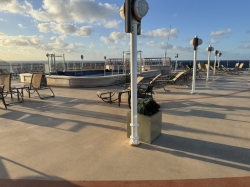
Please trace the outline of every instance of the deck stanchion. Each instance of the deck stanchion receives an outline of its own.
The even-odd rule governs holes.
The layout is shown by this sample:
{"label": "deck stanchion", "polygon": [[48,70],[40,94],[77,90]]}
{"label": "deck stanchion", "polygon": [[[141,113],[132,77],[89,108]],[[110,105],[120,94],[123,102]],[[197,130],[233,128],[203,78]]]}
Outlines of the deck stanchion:
{"label": "deck stanchion", "polygon": [[148,4],[146,0],[136,0],[134,1],[130,0],[126,0],[124,5],[121,7],[120,11],[120,15],[125,21],[125,31],[126,33],[130,33],[130,61],[131,83],[131,125],[130,123],[131,129],[130,143],[132,146],[136,146],[140,144],[138,133],[138,127],[139,125],[137,119],[137,34],[140,35],[141,33],[141,19],[147,14],[149,7],[148,9]]}
{"label": "deck stanchion", "polygon": [[220,51],[216,50],[214,52],[215,56],[215,60],[214,64],[213,75],[215,75],[216,66],[217,56],[219,52]]}
{"label": "deck stanchion", "polygon": [[208,48],[205,49],[208,51],[208,62],[207,75],[206,81],[209,81],[209,75],[210,61],[211,51],[215,50],[214,49],[210,44]]}
{"label": "deck stanchion", "polygon": [[193,74],[192,83],[192,87],[191,94],[195,94],[195,88],[196,84],[195,86],[196,76],[196,63],[197,55],[198,45],[201,45],[202,44],[202,40],[197,37],[199,36],[195,36],[195,38],[194,39],[190,41],[190,44],[194,46],[194,53],[193,68]]}
{"label": "deck stanchion", "polygon": [[218,54],[218,67],[220,67],[220,58],[222,54],[220,51]]}

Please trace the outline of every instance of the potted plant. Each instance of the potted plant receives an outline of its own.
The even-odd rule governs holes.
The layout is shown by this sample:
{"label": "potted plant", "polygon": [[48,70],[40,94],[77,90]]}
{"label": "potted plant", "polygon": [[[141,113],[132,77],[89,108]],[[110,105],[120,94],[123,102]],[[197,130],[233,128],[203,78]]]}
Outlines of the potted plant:
{"label": "potted plant", "polygon": [[[139,140],[146,143],[151,143],[157,138],[161,135],[162,123],[162,111],[159,110],[160,106],[160,105],[155,102],[152,97],[148,97],[148,98],[139,99],[138,101],[137,112],[138,110],[137,118],[139,126],[138,127],[138,132]],[[130,127],[131,119],[131,111],[128,111],[127,116],[127,137],[130,137],[131,133],[131,125]]]}

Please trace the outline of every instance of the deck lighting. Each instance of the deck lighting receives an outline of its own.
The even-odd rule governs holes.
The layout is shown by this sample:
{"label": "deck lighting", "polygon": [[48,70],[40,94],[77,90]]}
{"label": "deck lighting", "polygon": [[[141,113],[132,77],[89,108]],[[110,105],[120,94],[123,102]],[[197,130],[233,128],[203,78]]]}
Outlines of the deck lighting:
{"label": "deck lighting", "polygon": [[198,36],[194,36],[196,37],[190,41],[190,43],[193,47],[194,45],[194,53],[193,68],[193,74],[192,83],[192,87],[191,94],[195,94],[195,88],[196,72],[196,61],[197,55],[198,45],[201,45],[203,41],[201,40],[203,39],[199,39]]}
{"label": "deck lighting", "polygon": [[175,71],[177,71],[177,64],[178,54],[175,55],[176,60],[175,67]]}
{"label": "deck lighting", "polygon": [[216,50],[214,52],[215,56],[215,60],[214,65],[213,75],[215,75],[216,66],[217,56],[219,52],[220,51]]}
{"label": "deck lighting", "polygon": [[214,49],[210,44],[208,48],[205,49],[208,51],[208,64],[207,73],[207,77],[206,81],[209,81],[209,75],[210,61],[211,51],[215,50]]}
{"label": "deck lighting", "polygon": [[130,123],[131,129],[130,144],[134,146],[136,146],[140,144],[138,133],[138,126],[139,126],[137,118],[137,64],[137,35],[141,35],[141,20],[147,13],[149,8],[148,4],[146,0],[125,0],[125,2],[120,9],[120,14],[121,18],[125,20],[125,31],[126,33],[130,33],[130,52],[131,50],[130,56],[131,68],[130,66],[131,80],[131,125]]}

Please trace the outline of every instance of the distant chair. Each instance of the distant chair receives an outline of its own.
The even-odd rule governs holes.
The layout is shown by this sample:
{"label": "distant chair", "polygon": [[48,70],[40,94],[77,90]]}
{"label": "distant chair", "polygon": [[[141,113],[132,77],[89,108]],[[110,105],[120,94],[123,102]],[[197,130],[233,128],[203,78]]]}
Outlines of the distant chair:
{"label": "distant chair", "polygon": [[7,108],[7,103],[6,105],[5,99],[3,94],[4,90],[4,85],[0,85],[0,98],[2,101],[5,107],[6,110]]}
{"label": "distant chair", "polygon": [[[30,84],[28,89],[27,90],[29,94],[29,99],[30,97],[31,91],[36,92],[41,100],[42,99],[43,99],[51,97],[55,97],[54,93],[50,87],[46,84],[42,82],[43,76],[45,74],[41,73],[33,73],[32,75]],[[39,92],[39,91],[44,90],[45,90],[48,89],[50,90],[52,94],[51,96],[41,97],[40,93]]]}
{"label": "distant chair", "polygon": [[175,74],[175,76],[170,78],[169,80],[169,78],[159,79],[156,80],[156,82],[159,86],[160,85],[166,92],[165,85],[170,84],[177,84],[175,83],[180,82],[180,86],[181,85],[184,83],[185,79],[184,74],[185,76],[185,72],[177,72],[179,73]]}
{"label": "distant chair", "polygon": [[0,74],[0,85],[4,85],[3,92],[2,91],[3,97],[6,97],[9,93],[12,101],[13,99],[13,95],[16,95],[18,97],[18,101],[21,96],[21,102],[23,101],[21,93],[16,89],[15,88],[11,86],[11,75],[10,73],[8,74]]}

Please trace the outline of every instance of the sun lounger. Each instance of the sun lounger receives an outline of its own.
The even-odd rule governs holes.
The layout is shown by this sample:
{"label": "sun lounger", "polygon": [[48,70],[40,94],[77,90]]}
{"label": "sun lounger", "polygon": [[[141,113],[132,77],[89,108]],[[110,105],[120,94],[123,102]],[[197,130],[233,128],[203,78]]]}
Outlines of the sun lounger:
{"label": "sun lounger", "polygon": [[2,101],[5,107],[6,110],[7,108],[7,104],[6,104],[3,92],[4,92],[4,85],[0,85],[0,98]]}
{"label": "sun lounger", "polygon": [[[51,88],[47,85],[45,85],[42,81],[43,77],[43,73],[33,73],[32,75],[30,84],[28,89],[27,90],[29,94],[29,99],[30,97],[31,91],[36,92],[38,95],[40,99],[42,99],[50,97],[55,97],[54,93]],[[52,94],[52,95],[44,97],[41,97],[41,94],[38,92],[42,90],[47,90],[46,89],[50,90]]]}

